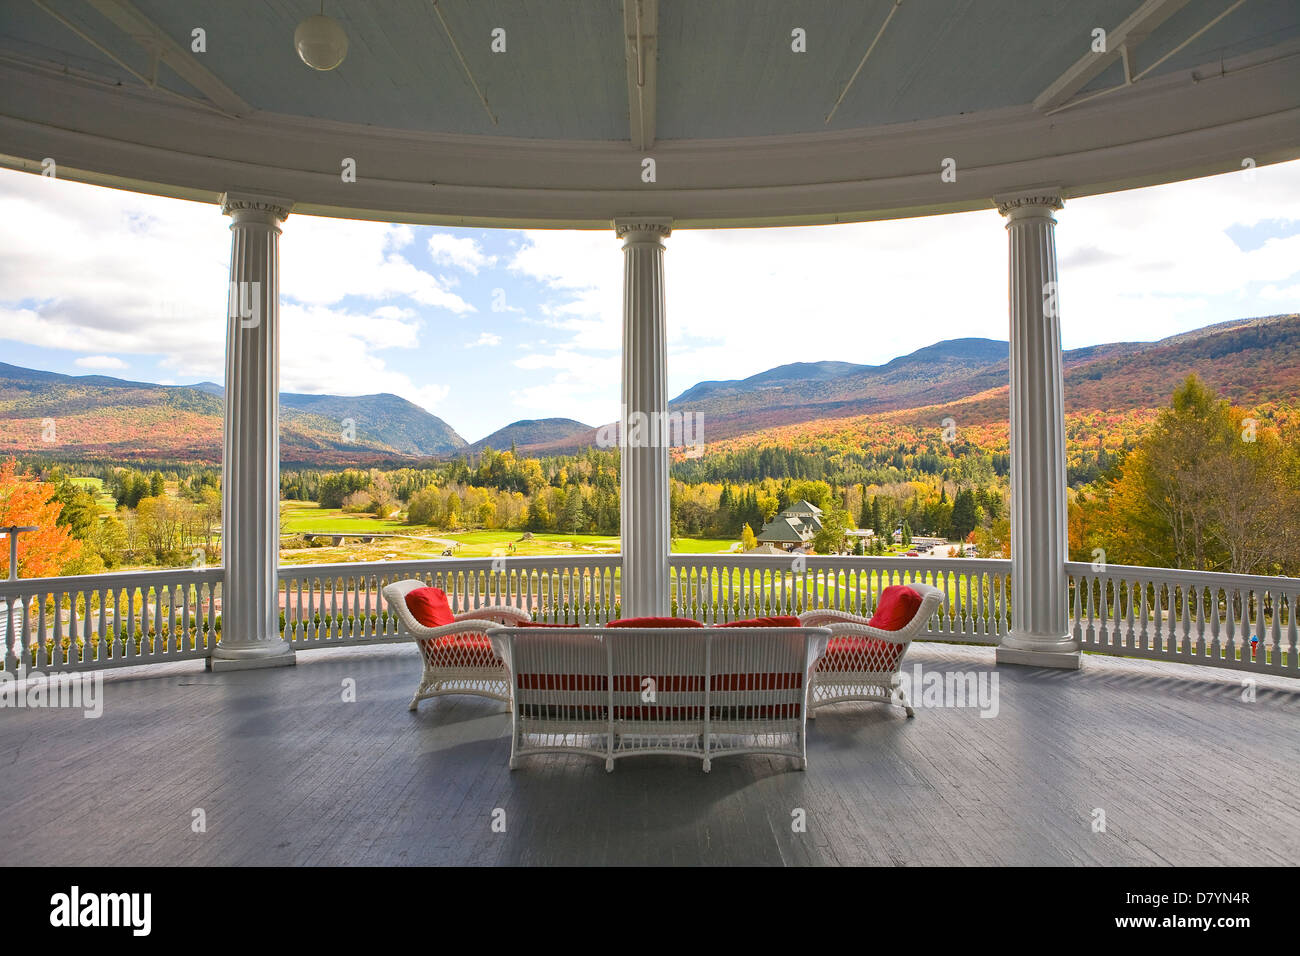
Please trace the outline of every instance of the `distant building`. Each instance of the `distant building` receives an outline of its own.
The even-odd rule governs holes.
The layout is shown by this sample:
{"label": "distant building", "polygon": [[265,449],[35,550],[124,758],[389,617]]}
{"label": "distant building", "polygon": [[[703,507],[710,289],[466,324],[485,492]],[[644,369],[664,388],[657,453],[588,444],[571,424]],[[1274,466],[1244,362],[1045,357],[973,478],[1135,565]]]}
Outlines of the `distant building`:
{"label": "distant building", "polygon": [[809,502],[802,500],[791,505],[776,515],[764,525],[757,538],[760,545],[771,545],[784,551],[791,552],[799,549],[812,540],[816,533],[822,526],[820,518],[822,510]]}

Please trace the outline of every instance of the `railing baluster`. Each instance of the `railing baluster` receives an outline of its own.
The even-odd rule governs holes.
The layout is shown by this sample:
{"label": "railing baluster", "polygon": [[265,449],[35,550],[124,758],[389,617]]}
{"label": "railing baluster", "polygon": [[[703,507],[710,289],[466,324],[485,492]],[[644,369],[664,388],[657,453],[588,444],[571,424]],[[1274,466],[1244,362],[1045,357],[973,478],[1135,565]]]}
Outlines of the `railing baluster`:
{"label": "railing baluster", "polygon": [[[1090,651],[1298,675],[1296,601],[1300,588],[1296,579],[1115,566],[1096,572],[1087,564],[1067,562],[1067,629],[1082,647]],[[809,556],[796,566],[788,556],[721,555],[671,555],[668,574],[680,613],[706,623],[825,607],[871,616],[882,588],[899,581],[930,583],[946,592],[947,603],[926,626],[927,637],[997,644],[1012,622],[1009,562],[989,559],[927,559]],[[0,583],[8,656],[28,667],[94,668],[209,655],[216,640],[217,603],[221,600],[221,568],[148,571]],[[494,570],[489,559],[319,565],[281,569],[275,597],[283,612],[285,637],[299,647],[398,640],[396,621],[381,594],[388,582],[414,577],[445,588],[458,611],[491,603],[541,610],[549,620],[593,624],[610,619],[621,596],[620,559],[605,556],[559,560],[513,558],[504,569]]]}
{"label": "railing baluster", "polygon": [[[1294,673],[1300,673],[1300,661],[1297,660],[1298,644],[1300,640],[1300,624],[1297,620],[1297,602],[1300,598],[1300,589],[1289,591],[1286,597],[1287,617],[1287,636],[1286,669]],[[1279,608],[1274,614],[1280,614],[1280,602]]]}

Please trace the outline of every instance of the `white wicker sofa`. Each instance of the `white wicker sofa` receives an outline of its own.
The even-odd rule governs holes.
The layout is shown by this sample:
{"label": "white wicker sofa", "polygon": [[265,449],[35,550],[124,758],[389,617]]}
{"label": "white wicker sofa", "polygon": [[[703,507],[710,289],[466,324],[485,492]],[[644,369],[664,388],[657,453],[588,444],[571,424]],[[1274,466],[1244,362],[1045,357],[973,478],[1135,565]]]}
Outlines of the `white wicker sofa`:
{"label": "white wicker sofa", "polygon": [[698,758],[707,773],[715,756],[746,753],[782,754],[795,758],[799,769],[806,769],[806,720],[810,671],[830,639],[830,629],[813,627],[745,627],[561,628],[508,626],[489,629],[492,643],[510,673],[513,686],[511,769],[526,755],[552,752],[583,753],[605,758],[606,771],[612,771],[616,759],[643,754],[671,754]]}
{"label": "white wicker sofa", "polygon": [[839,610],[821,609],[807,611],[799,615],[801,625],[828,627],[832,636],[825,653],[818,662],[812,678],[808,717],[814,719],[816,709],[835,702],[861,700],[901,704],[909,718],[915,716],[915,710],[899,685],[899,676],[906,651],[915,637],[925,629],[930,618],[945,602],[945,592],[933,586],[911,581],[907,585],[921,596],[920,605],[906,626],[899,630],[885,630],[871,626],[870,619]]}
{"label": "white wicker sofa", "polygon": [[421,700],[441,695],[458,694],[476,695],[509,702],[511,698],[510,682],[504,664],[494,651],[486,633],[491,625],[518,624],[530,620],[528,612],[513,607],[492,606],[473,609],[455,615],[455,622],[439,627],[427,627],[415,619],[407,605],[406,596],[413,590],[427,586],[422,581],[410,579],[391,583],[384,587],[382,593],[389,611],[396,614],[402,631],[410,634],[422,651],[423,673],[408,709],[415,711]]}

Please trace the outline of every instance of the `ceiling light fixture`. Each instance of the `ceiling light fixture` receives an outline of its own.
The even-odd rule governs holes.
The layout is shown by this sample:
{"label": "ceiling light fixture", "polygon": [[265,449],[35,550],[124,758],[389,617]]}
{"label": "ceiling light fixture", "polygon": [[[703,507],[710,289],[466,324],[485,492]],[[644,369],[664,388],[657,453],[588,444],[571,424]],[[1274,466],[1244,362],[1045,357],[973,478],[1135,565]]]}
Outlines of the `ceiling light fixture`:
{"label": "ceiling light fixture", "polygon": [[348,52],[348,39],[346,33],[337,21],[323,14],[323,0],[320,14],[310,16],[299,23],[294,34],[294,44],[300,59],[308,66],[319,71],[333,70],[341,64]]}

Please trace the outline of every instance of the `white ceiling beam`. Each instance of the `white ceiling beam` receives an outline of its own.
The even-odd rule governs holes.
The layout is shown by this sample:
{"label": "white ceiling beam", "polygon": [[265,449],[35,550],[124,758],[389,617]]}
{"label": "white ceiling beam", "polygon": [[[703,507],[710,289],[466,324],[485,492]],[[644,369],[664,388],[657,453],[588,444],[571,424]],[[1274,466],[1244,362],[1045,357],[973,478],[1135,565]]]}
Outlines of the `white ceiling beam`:
{"label": "white ceiling beam", "polygon": [[835,103],[825,118],[824,124],[828,125],[842,103],[847,94],[879,42],[889,24],[902,4],[902,0],[896,0],[867,50],[864,54],[854,72],[841,91]]}
{"label": "white ceiling beam", "polygon": [[127,0],[87,0],[88,3],[140,46],[155,55],[189,85],[198,91],[215,106],[229,114],[244,115],[254,111],[252,107],[202,64],[186,45],[180,44]]}
{"label": "white ceiling beam", "polygon": [[625,48],[627,67],[628,98],[631,144],[638,150],[650,149],[654,144],[656,136],[657,84],[657,54],[658,0],[624,0]]}
{"label": "white ceiling beam", "polygon": [[1123,56],[1131,59],[1136,46],[1162,23],[1187,4],[1190,0],[1144,0],[1140,7],[1117,27],[1106,34],[1106,53],[1087,52],[1033,100],[1035,109],[1045,113],[1062,105],[1112,64],[1116,58]]}

